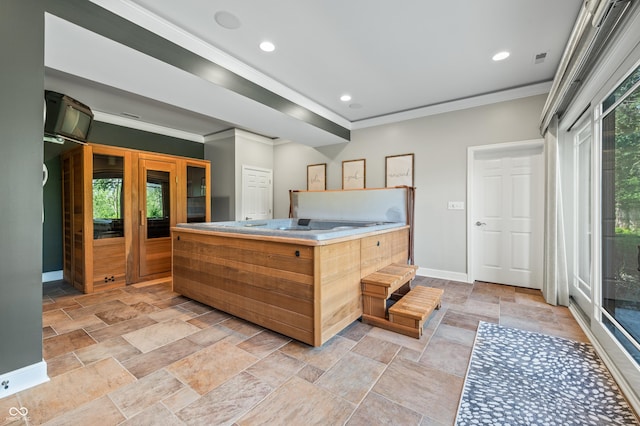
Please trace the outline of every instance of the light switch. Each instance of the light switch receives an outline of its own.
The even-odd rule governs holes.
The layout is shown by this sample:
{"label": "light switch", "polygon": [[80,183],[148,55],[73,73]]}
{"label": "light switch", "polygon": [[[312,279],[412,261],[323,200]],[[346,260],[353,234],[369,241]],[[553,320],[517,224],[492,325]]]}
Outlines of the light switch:
{"label": "light switch", "polygon": [[466,204],[462,201],[452,201],[448,202],[448,209],[451,210],[464,210],[464,204]]}

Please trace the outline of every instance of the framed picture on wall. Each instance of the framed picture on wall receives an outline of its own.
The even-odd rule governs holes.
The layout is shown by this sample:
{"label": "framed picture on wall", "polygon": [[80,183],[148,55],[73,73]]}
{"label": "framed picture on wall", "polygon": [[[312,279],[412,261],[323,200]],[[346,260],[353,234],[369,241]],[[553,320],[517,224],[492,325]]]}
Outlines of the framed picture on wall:
{"label": "framed picture on wall", "polygon": [[385,187],[408,186],[413,187],[414,175],[414,153],[408,154],[389,156],[386,157],[385,172]]}
{"label": "framed picture on wall", "polygon": [[307,165],[307,190],[312,191],[322,191],[326,190],[326,163],[321,164]]}
{"label": "framed picture on wall", "polygon": [[356,160],[342,161],[342,189],[362,189],[366,187],[366,159],[360,159]]}

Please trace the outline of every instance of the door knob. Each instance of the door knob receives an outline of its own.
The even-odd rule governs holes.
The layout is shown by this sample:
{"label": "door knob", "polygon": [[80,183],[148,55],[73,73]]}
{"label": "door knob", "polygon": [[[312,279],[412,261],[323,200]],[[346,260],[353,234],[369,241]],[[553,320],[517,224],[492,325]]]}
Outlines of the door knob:
{"label": "door knob", "polygon": [[477,226],[487,225],[486,224],[486,223],[478,221],[474,224]]}

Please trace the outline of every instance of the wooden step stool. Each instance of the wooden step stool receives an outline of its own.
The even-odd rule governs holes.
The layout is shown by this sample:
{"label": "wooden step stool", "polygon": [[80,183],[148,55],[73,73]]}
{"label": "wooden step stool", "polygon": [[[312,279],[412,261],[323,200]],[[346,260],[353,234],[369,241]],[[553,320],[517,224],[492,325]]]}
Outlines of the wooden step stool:
{"label": "wooden step stool", "polygon": [[363,299],[363,314],[370,316],[386,319],[386,300],[396,291],[401,287],[410,282],[415,276],[418,267],[414,265],[398,264],[391,264],[361,279]]}
{"label": "wooden step stool", "polygon": [[408,332],[402,333],[417,338],[421,337],[425,319],[432,313],[434,309],[440,309],[441,305],[441,298],[444,292],[444,289],[425,287],[421,286],[417,286],[408,293],[392,306],[388,310],[389,321],[394,324],[405,326],[414,331],[405,330]]}

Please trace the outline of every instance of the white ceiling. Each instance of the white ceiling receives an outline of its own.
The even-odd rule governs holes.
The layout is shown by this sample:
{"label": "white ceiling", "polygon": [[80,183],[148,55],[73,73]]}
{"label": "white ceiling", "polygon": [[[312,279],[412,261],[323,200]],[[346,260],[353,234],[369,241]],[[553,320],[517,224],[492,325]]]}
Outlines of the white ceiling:
{"label": "white ceiling", "polygon": [[[460,0],[452,1],[414,0],[270,0],[91,0],[97,4],[192,51],[347,129],[358,128],[401,119],[444,103],[500,92],[528,94],[527,88],[540,87],[552,80],[582,1],[578,0]],[[340,142],[344,140],[299,119],[182,71],[49,14],[46,20],[45,88],[64,92],[91,106],[100,120],[140,127],[194,140],[235,126],[271,137],[294,140],[314,146]],[[213,16],[221,10],[233,14],[241,24],[238,29],[227,29],[217,24]],[[257,47],[262,40],[271,40],[277,47],[273,53],[265,53]],[[507,49],[512,55],[502,62],[491,61],[492,54]],[[548,54],[539,65],[533,60],[538,53]],[[353,99],[343,103],[339,97],[347,92]],[[132,120],[121,113],[141,116]]]}

